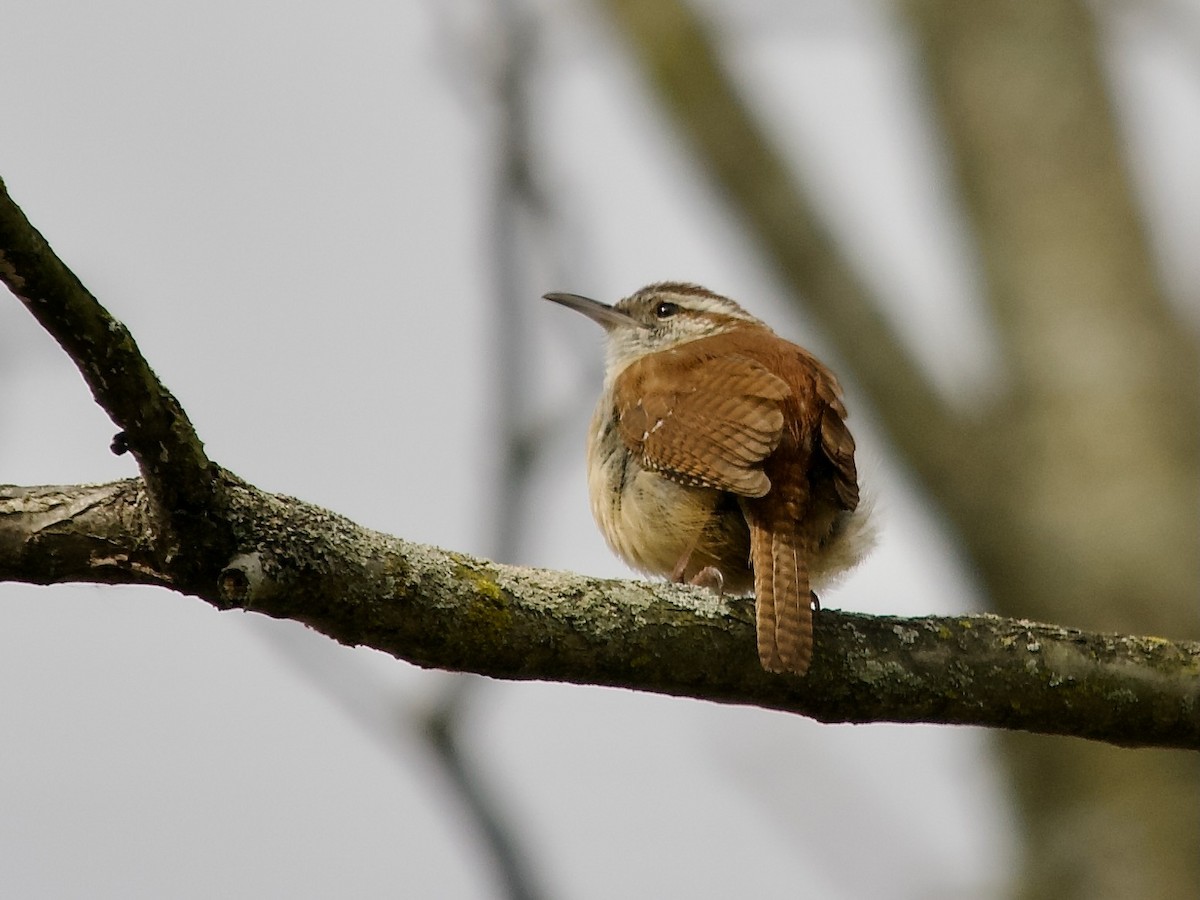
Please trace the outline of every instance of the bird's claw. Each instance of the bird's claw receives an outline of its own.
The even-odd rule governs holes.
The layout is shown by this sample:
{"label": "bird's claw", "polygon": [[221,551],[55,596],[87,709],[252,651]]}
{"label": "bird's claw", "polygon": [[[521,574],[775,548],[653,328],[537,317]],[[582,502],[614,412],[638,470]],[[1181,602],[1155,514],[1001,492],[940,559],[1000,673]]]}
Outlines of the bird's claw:
{"label": "bird's claw", "polygon": [[706,566],[694,575],[689,581],[690,585],[706,588],[713,591],[718,594],[723,594],[724,579],[723,575],[716,567],[710,566]]}

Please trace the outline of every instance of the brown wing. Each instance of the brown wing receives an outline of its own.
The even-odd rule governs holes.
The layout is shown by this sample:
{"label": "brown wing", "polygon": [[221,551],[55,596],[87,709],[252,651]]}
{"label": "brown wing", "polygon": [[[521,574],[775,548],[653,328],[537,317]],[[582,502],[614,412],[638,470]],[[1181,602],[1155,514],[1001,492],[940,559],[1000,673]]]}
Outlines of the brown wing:
{"label": "brown wing", "polygon": [[845,423],[847,413],[841,397],[841,388],[833,374],[821,364],[813,360],[815,368],[815,385],[817,394],[823,403],[817,443],[817,449],[829,460],[833,468],[834,487],[839,501],[843,508],[851,511],[857,508],[859,501],[859,491],[855,459],[855,442]]}
{"label": "brown wing", "polygon": [[740,355],[711,358],[689,353],[686,346],[675,351],[649,355],[621,372],[615,387],[619,428],[623,441],[647,468],[684,483],[720,489],[748,497],[762,497],[770,488],[770,481],[761,468],[762,461],[779,445],[785,423],[781,403],[791,392],[786,382],[758,363]]}

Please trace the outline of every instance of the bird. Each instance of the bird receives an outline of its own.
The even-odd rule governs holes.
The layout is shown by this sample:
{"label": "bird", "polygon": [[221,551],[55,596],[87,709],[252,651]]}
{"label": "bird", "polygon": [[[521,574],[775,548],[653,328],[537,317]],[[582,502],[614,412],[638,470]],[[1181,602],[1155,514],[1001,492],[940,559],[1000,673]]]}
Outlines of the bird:
{"label": "bird", "polygon": [[858,562],[873,540],[865,506],[861,503],[853,437],[847,426],[842,390],[834,374],[807,350],[783,338],[733,300],[693,283],[667,281],[651,284],[611,305],[576,294],[553,292],[543,298],[580,312],[606,329],[605,383],[590,424],[587,445],[588,488],[592,513],[610,549],[635,570],[681,582],[754,595],[757,648],[761,666],[769,672],[805,675],[813,657],[813,583],[826,582]]}

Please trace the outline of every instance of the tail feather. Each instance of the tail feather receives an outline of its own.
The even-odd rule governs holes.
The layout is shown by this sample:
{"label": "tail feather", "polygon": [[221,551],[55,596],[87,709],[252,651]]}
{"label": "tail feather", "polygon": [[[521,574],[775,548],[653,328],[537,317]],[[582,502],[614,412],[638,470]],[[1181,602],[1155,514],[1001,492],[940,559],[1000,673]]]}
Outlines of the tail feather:
{"label": "tail feather", "polygon": [[769,532],[756,525],[751,525],[751,558],[755,582],[755,601],[757,646],[761,664],[765,670],[773,672],[784,671],[776,643],[776,613],[771,540]]}
{"label": "tail feather", "polygon": [[757,639],[761,664],[767,671],[805,674],[809,668],[813,646],[809,577],[805,555],[799,547],[794,533],[788,527],[770,528],[756,522],[751,525],[751,556],[755,581]]}

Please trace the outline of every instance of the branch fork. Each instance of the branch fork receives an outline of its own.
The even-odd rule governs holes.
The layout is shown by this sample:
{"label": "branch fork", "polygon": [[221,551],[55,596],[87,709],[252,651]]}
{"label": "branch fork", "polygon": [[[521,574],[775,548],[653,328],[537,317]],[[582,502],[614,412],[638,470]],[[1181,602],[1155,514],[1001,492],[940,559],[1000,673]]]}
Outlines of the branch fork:
{"label": "branch fork", "polygon": [[108,484],[28,487],[0,484],[0,579],[42,584],[73,582],[151,584],[200,598],[221,609],[240,608],[304,623],[343,643],[368,645],[419,665],[511,678],[607,685],[790,711],[828,722],[925,722],[967,724],[1082,737],[1130,746],[1200,747],[1200,643],[1087,632],[989,615],[903,618],[820,610],[812,669],[805,679],[763,673],[757,661],[749,603],[689,586],[597,579],[565,573],[506,566],[373,532],[327,510],[251,486],[209,460],[189,418],[141,355],[132,337],[61,262],[12,201],[0,180],[0,277],[69,354],[138,463],[142,477]]}

